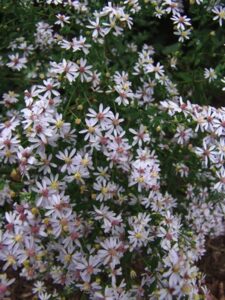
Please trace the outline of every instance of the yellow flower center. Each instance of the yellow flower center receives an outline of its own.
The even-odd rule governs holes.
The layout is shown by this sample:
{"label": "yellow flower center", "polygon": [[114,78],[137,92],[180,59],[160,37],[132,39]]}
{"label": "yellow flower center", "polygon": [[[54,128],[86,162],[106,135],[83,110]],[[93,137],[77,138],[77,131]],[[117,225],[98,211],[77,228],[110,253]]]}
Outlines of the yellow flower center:
{"label": "yellow flower center", "polygon": [[107,194],[108,192],[108,188],[107,187],[103,187],[101,190],[102,195],[103,194]]}
{"label": "yellow flower center", "polygon": [[6,150],[5,152],[5,156],[8,158],[10,158],[12,154],[13,153],[9,150]]}
{"label": "yellow flower center", "polygon": [[139,232],[135,234],[135,237],[138,239],[140,239],[144,236]]}
{"label": "yellow flower center", "polygon": [[95,131],[95,127],[89,126],[88,129],[89,134],[90,133],[94,133]]}
{"label": "yellow flower center", "polygon": [[145,177],[141,176],[137,178],[137,182],[139,183],[143,183],[144,182],[144,178]]}
{"label": "yellow flower center", "polygon": [[74,175],[74,178],[77,180],[81,180],[81,176],[80,172],[76,172]]}
{"label": "yellow flower center", "polygon": [[219,12],[219,14],[218,14],[220,18],[225,19],[225,10],[221,10],[223,11]]}
{"label": "yellow flower center", "polygon": [[66,164],[71,164],[72,160],[70,157],[65,157],[64,161],[65,161]]}
{"label": "yellow flower center", "polygon": [[59,185],[58,181],[54,181],[52,182],[50,187],[52,188],[50,189],[57,190],[58,190],[59,186]]}
{"label": "yellow flower center", "polygon": [[9,255],[7,257],[7,261],[9,264],[10,265],[14,265],[16,262],[15,258],[13,257],[15,256]]}
{"label": "yellow flower center", "polygon": [[22,235],[18,234],[17,234],[14,239],[15,239],[16,242],[21,242],[22,240]]}
{"label": "yellow flower center", "polygon": [[64,123],[64,121],[62,120],[58,120],[56,123],[56,128],[60,129],[62,127]]}
{"label": "yellow flower center", "polygon": [[65,255],[64,260],[66,262],[70,262],[72,257],[70,254],[66,254],[68,255]]}
{"label": "yellow flower center", "polygon": [[83,166],[87,166],[89,162],[90,161],[86,158],[84,158],[84,160],[83,158],[81,162]]}

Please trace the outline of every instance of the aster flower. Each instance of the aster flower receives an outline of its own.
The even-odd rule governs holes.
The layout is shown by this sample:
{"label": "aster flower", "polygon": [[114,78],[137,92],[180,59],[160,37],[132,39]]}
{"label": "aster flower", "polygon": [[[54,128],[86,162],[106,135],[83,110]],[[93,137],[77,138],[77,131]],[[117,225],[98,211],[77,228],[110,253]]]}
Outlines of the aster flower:
{"label": "aster flower", "polygon": [[120,242],[115,238],[111,238],[113,237],[106,239],[105,241],[100,243],[101,247],[101,248],[98,252],[98,256],[101,261],[102,261],[104,265],[109,264],[112,266],[116,266],[116,265],[120,264],[120,260],[123,255],[123,253],[121,250],[122,243]]}
{"label": "aster flower", "polygon": [[163,77],[164,73],[164,67],[158,62],[155,67],[153,64],[148,64],[145,69],[147,73],[152,73],[152,71],[155,75],[155,79],[160,79],[162,75]]}
{"label": "aster flower", "polygon": [[204,73],[204,77],[210,82],[215,81],[213,80],[217,79],[217,76],[215,70],[212,68],[208,68],[210,69],[205,68]]}
{"label": "aster flower", "polygon": [[188,142],[193,135],[193,133],[192,129],[188,128],[190,129],[185,129],[182,125],[178,126],[177,131],[177,132],[174,137],[177,141],[178,144],[184,144]]}
{"label": "aster flower", "polygon": [[99,112],[97,112],[94,110],[90,108],[89,109],[87,115],[90,118],[94,120],[94,124],[99,123],[100,127],[104,130],[108,128],[108,124],[110,123],[110,119],[112,119],[113,115],[113,114],[110,109],[110,107],[103,108],[103,104],[100,104],[99,107]]}
{"label": "aster flower", "polygon": [[19,98],[19,95],[12,91],[8,91],[8,93],[4,93],[3,96],[3,100],[1,101],[0,102],[1,103],[7,107],[9,107],[13,104],[17,103],[19,101],[18,96]]}
{"label": "aster flower", "polygon": [[225,169],[223,168],[220,169],[220,170],[216,172],[216,175],[219,180],[214,186],[214,189],[220,192],[220,191],[224,191],[225,187]]}
{"label": "aster flower", "polygon": [[130,248],[131,252],[135,247],[139,248],[143,246],[146,246],[149,241],[149,231],[146,231],[143,227],[139,225],[140,226],[135,226],[133,230],[128,231],[129,235],[128,237],[129,239],[130,244],[131,244]]}
{"label": "aster flower", "polygon": [[203,142],[203,146],[202,148],[198,147],[196,147],[195,152],[197,155],[201,156],[204,162],[205,166],[208,166],[209,162],[216,162],[217,154],[217,152],[215,150],[216,147],[214,145],[210,146],[206,144],[205,139]]}
{"label": "aster flower", "polygon": [[142,145],[142,143],[146,143],[146,144],[150,142],[150,138],[145,126],[141,124],[139,130],[140,131],[136,131],[133,129],[129,129],[129,131],[135,135],[133,139],[133,141],[132,146],[136,145],[137,143],[140,148]]}
{"label": "aster flower", "polygon": [[110,30],[110,29],[105,27],[101,25],[100,24],[100,18],[98,17],[97,16],[95,21],[91,21],[91,20],[89,21],[90,25],[87,25],[87,29],[88,28],[93,30],[92,35],[93,39],[95,39],[99,37],[99,36],[101,37],[105,37],[103,36],[107,35]]}
{"label": "aster flower", "polygon": [[[65,75],[65,76],[70,83],[72,83],[79,75],[79,71],[78,73],[79,67],[76,63],[75,63],[71,61],[63,59],[61,63],[51,62],[51,72],[58,74],[62,74]],[[57,96],[60,94],[56,95]]]}
{"label": "aster flower", "polygon": [[0,274],[0,298],[2,298],[3,300],[4,297],[9,295],[10,293],[9,289],[8,288],[15,280],[14,278],[10,279],[8,279],[6,274],[4,273],[2,274]]}
{"label": "aster flower", "polygon": [[43,93],[44,98],[45,97],[49,97],[49,99],[52,95],[57,96],[59,96],[60,95],[58,91],[55,88],[59,86],[58,82],[55,81],[51,78],[48,79],[43,81],[43,84],[45,85],[39,85],[37,91],[39,93]]}
{"label": "aster flower", "polygon": [[85,257],[80,258],[82,259],[76,260],[74,261],[76,266],[76,269],[80,271],[81,273],[82,279],[85,281],[90,281],[92,275],[95,275],[99,273],[100,271],[101,270],[97,267],[101,264],[100,263],[98,256],[93,256],[91,254],[87,260]]}
{"label": "aster flower", "polygon": [[173,33],[179,37],[178,40],[178,41],[182,43],[186,40],[189,40],[190,38],[191,33],[191,29],[181,30],[179,29]]}
{"label": "aster flower", "polygon": [[212,10],[212,12],[216,15],[213,18],[213,20],[219,20],[219,25],[222,26],[223,22],[225,19],[225,8],[222,6],[215,6]]}
{"label": "aster flower", "polygon": [[64,161],[64,165],[60,168],[61,172],[68,172],[66,173],[71,174],[73,172],[74,168],[74,163],[73,161],[76,150],[77,149],[72,149],[70,153],[69,154],[69,150],[67,148],[63,151],[65,152],[59,151],[59,152],[56,156],[58,159]]}
{"label": "aster flower", "polygon": [[181,13],[178,13],[174,14],[171,18],[171,19],[174,23],[176,26],[178,30],[182,30],[183,31],[185,30],[185,26],[191,26],[190,20],[191,19],[184,15],[183,16],[181,15],[179,14]]}
{"label": "aster flower", "polygon": [[70,23],[69,19],[70,21],[70,17],[62,14],[57,14],[56,17],[58,20],[54,23],[61,26],[62,27],[64,27],[65,23],[69,24]]}
{"label": "aster flower", "polygon": [[19,54],[17,53],[14,55],[15,54],[9,55],[10,62],[6,64],[7,66],[13,70],[21,71],[20,70],[27,67],[26,65],[27,61],[27,58],[25,57],[19,57]]}

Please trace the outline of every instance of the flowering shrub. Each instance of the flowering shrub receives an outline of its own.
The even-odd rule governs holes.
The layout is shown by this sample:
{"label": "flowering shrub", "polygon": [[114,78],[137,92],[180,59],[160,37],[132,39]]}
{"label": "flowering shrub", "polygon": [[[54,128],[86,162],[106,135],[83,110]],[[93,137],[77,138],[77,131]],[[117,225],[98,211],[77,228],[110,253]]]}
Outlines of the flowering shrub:
{"label": "flowering shrub", "polygon": [[3,40],[1,44],[1,90],[0,157],[1,162],[0,201],[1,210],[0,245],[0,299],[10,294],[10,286],[17,279],[8,274],[17,274],[32,285],[32,291],[36,299],[70,299],[74,294],[81,299],[124,299],[198,299],[208,294],[203,275],[198,271],[197,262],[205,254],[205,241],[208,236],[220,235],[224,232],[225,150],[225,109],[212,107],[209,102],[216,95],[223,97],[225,74],[222,53],[225,41],[222,35],[225,18],[225,7],[218,1],[199,0],[193,1],[186,8],[181,0],[130,0],[109,2],[69,0],[17,1],[8,0],[1,3],[4,21],[0,29]]}

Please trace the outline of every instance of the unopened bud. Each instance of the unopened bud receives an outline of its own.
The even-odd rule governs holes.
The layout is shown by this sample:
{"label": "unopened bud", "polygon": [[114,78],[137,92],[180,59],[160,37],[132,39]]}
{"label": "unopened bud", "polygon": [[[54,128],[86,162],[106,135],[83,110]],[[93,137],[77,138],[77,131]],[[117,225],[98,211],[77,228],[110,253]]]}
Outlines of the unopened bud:
{"label": "unopened bud", "polygon": [[135,271],[136,270],[132,270],[131,269],[130,274],[131,279],[133,279],[137,277],[137,275]]}
{"label": "unopened bud", "polygon": [[94,247],[96,250],[100,249],[100,244],[95,244]]}
{"label": "unopened bud", "polygon": [[101,280],[98,276],[95,281],[98,285],[99,284],[101,283]]}
{"label": "unopened bud", "polygon": [[13,169],[10,175],[11,178],[15,181],[19,182],[21,180],[21,176],[20,172],[16,169]]}
{"label": "unopened bud", "polygon": [[75,124],[78,125],[80,125],[81,121],[81,119],[80,118],[76,118],[75,120]]}
{"label": "unopened bud", "polygon": [[92,195],[91,193],[91,199],[94,200],[95,200],[97,195],[93,193]]}
{"label": "unopened bud", "polygon": [[34,215],[38,215],[39,213],[39,212],[38,208],[34,207],[31,209],[32,214]]}
{"label": "unopened bud", "polygon": [[16,194],[13,190],[10,190],[10,197],[13,198],[17,195]]}

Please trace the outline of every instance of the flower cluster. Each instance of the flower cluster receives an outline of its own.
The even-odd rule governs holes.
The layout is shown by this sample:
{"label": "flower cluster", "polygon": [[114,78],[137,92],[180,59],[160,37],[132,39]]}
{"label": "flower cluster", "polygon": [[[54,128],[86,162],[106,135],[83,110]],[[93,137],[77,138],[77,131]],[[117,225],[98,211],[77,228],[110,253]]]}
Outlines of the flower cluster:
{"label": "flower cluster", "polygon": [[[30,283],[32,294],[38,299],[71,299],[72,295],[94,300],[167,299],[194,299],[208,293],[204,280],[204,275],[199,272],[197,261],[204,255],[206,237],[224,234],[225,150],[225,109],[193,103],[187,99],[193,94],[192,85],[184,95],[180,93],[179,74],[179,52],[190,39],[190,44],[196,18],[189,16],[181,0],[125,0],[117,4],[101,1],[53,0],[18,3],[18,7],[35,13],[31,30],[25,26],[24,36],[19,34],[7,46],[1,58],[0,67],[2,72],[10,77],[10,85],[1,94],[0,151],[0,205],[1,209],[0,236],[0,300],[9,295],[11,286],[19,276]],[[171,50],[148,44],[148,40],[136,40],[131,34],[145,10],[149,13],[156,24],[166,17],[172,26],[176,41]],[[194,6],[194,12],[203,9],[215,25],[222,26],[225,18],[224,7],[218,0],[216,5],[197,0]],[[201,70],[202,81],[206,84],[218,84],[219,90],[225,81],[221,70],[205,65]],[[201,49],[199,40],[195,45]]]}

